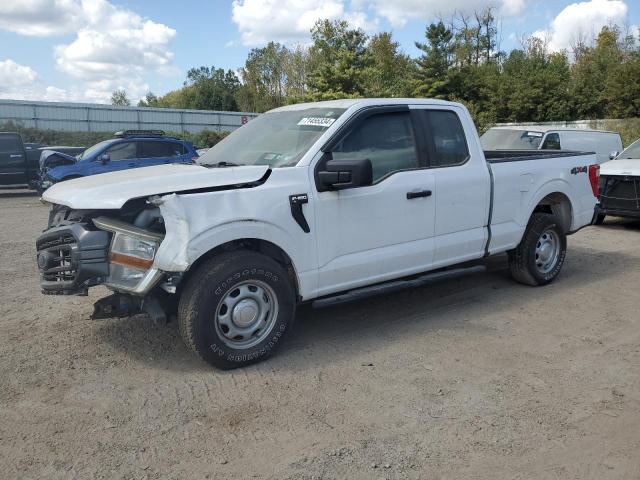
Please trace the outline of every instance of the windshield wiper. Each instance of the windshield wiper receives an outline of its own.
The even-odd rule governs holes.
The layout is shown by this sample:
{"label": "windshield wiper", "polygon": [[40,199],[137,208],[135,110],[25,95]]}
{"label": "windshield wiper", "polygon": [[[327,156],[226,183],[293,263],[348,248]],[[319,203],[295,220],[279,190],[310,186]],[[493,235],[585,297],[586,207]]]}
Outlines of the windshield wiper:
{"label": "windshield wiper", "polygon": [[239,164],[231,162],[222,161],[214,164],[210,164],[206,166],[222,168],[223,167],[231,167],[244,166],[243,164]]}

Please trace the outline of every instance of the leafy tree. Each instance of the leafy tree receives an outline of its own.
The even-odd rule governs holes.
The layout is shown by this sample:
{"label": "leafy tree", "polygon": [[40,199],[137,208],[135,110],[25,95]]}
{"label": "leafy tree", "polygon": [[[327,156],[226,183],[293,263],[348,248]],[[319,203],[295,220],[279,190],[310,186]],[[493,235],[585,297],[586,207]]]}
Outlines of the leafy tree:
{"label": "leafy tree", "polygon": [[399,43],[394,41],[391,33],[383,32],[372,37],[366,47],[365,62],[366,66],[363,73],[364,93],[367,97],[402,97],[411,95],[411,77],[413,73],[413,64],[410,58],[400,51]]}
{"label": "leafy tree", "polygon": [[423,52],[420,58],[416,60],[417,68],[415,79],[414,95],[418,96],[436,98],[446,98],[450,92],[449,85],[449,69],[452,65],[452,46],[453,32],[443,24],[440,20],[437,24],[431,23],[426,30],[426,43],[415,42],[416,47]]}
{"label": "leafy tree", "polygon": [[308,74],[308,82],[311,98],[315,100],[362,96],[364,92],[364,70],[367,58],[366,49],[367,36],[361,29],[350,29],[347,21],[334,21],[324,20],[316,23],[311,32],[313,43],[309,51]]}
{"label": "leafy tree", "polygon": [[187,76],[182,93],[183,108],[188,108],[208,110],[215,110],[238,111],[235,97],[240,87],[240,82],[236,74],[230,70],[217,69],[213,67],[202,66],[198,68],[193,68],[188,71]]}
{"label": "leafy tree", "polygon": [[115,106],[130,106],[131,104],[126,92],[124,89],[118,89],[113,92],[111,98],[111,104]]}
{"label": "leafy tree", "polygon": [[145,96],[144,98],[139,100],[138,105],[140,107],[158,107],[158,97],[151,92],[148,92]]}
{"label": "leafy tree", "polygon": [[605,87],[609,76],[615,74],[616,67],[620,64],[623,58],[618,42],[619,38],[619,31],[615,28],[604,27],[598,36],[595,47],[591,48],[580,46],[576,53],[576,61],[572,71],[572,89],[571,93],[575,103],[576,116],[583,118],[604,118],[608,110],[609,99],[607,99]]}

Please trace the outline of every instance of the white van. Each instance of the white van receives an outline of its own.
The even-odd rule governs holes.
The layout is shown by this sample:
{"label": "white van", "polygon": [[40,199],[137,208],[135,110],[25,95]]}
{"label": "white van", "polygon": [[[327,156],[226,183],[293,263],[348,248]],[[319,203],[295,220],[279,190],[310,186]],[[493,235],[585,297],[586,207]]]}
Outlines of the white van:
{"label": "white van", "polygon": [[620,134],[616,132],[585,129],[577,129],[547,126],[501,126],[491,128],[480,137],[484,150],[567,150],[591,152],[595,152],[599,163],[604,163],[614,158],[623,150],[623,146]]}

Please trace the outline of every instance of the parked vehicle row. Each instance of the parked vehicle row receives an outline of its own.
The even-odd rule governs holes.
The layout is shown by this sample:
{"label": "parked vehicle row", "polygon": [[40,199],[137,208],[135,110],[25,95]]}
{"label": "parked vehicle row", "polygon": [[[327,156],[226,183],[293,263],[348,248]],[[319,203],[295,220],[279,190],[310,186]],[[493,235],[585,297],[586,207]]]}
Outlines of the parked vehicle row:
{"label": "parked vehicle row", "polygon": [[81,177],[110,172],[168,163],[191,163],[199,156],[191,142],[167,136],[161,131],[126,130],[115,134],[113,139],[101,142],[86,149],[82,147],[50,146],[23,142],[19,134],[10,132],[0,133],[0,186],[27,186],[41,193],[55,183]]}
{"label": "parked vehicle row", "polygon": [[352,99],[286,106],[261,115],[214,146],[194,165],[162,165],[71,180],[53,185],[42,196],[52,207],[47,229],[36,241],[43,294],[84,294],[93,286],[106,284],[115,294],[96,303],[95,318],[130,315],[144,310],[159,322],[176,312],[182,339],[202,358],[216,367],[231,368],[264,359],[278,347],[291,327],[297,305],[307,302],[322,306],[475,271],[456,265],[507,251],[513,278],[527,285],[546,285],[555,279],[563,266],[567,247],[566,236],[591,223],[598,192],[598,159],[594,153],[557,151],[484,151],[468,111],[460,104],[434,100]]}
{"label": "parked vehicle row", "polygon": [[73,155],[79,154],[84,151],[84,147],[50,146],[34,143],[23,143],[22,137],[18,133],[12,132],[0,132],[0,187],[14,186],[21,187],[29,186],[34,188],[39,180],[40,164],[41,156],[54,151],[64,154]]}

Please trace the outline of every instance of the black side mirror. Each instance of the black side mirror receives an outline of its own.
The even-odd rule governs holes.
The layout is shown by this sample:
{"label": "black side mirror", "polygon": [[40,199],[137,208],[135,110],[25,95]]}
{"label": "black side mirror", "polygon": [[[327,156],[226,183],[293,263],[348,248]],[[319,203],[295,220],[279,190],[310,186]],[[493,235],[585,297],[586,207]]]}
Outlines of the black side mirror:
{"label": "black side mirror", "polygon": [[346,159],[342,160],[331,160],[327,161],[323,169],[318,172],[318,182],[328,190],[339,190],[364,186],[371,185],[373,181],[372,164],[369,159]]}

